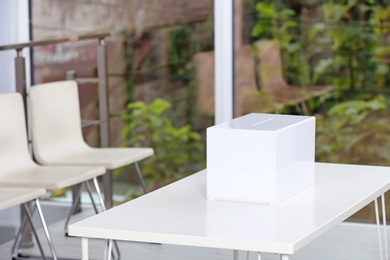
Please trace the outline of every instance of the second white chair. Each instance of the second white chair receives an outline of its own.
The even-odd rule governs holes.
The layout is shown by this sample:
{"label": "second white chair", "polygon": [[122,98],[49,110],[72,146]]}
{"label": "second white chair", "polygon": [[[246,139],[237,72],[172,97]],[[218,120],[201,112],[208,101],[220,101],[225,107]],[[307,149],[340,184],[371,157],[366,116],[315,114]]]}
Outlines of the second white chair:
{"label": "second white chair", "polygon": [[151,156],[154,154],[154,150],[150,148],[139,147],[97,148],[89,146],[83,139],[82,132],[78,87],[76,81],[60,81],[31,86],[29,93],[32,132],[32,139],[34,156],[39,163],[43,165],[66,165],[103,166],[108,170],[112,170],[126,165],[135,164],[135,168],[145,193],[146,190],[141,172],[137,163],[142,160]]}

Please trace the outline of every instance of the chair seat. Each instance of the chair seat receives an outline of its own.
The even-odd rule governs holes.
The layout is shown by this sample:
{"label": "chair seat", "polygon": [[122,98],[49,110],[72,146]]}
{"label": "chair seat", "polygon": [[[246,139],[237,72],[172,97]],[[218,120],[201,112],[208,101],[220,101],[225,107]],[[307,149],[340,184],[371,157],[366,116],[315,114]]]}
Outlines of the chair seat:
{"label": "chair seat", "polygon": [[329,92],[333,91],[335,88],[333,86],[321,85],[315,85],[313,86],[309,86],[308,88],[312,94],[312,96],[320,96]]}
{"label": "chair seat", "polygon": [[123,166],[128,165],[149,157],[152,156],[154,152],[152,148],[92,148],[87,147],[81,151],[75,150],[68,154],[61,154],[61,156],[42,159],[41,158],[40,162],[45,165],[68,165],[91,166],[102,166],[109,170],[115,169]]}
{"label": "chair seat", "polygon": [[310,92],[305,88],[291,87],[287,87],[289,88],[279,89],[275,90],[271,92],[274,96],[275,101],[279,103],[283,103],[285,105],[294,105],[303,102],[309,98],[310,94]]}
{"label": "chair seat", "polygon": [[45,167],[34,164],[30,167],[17,170],[6,170],[5,173],[0,175],[0,187],[7,187],[11,186],[14,187],[37,188],[44,188],[48,190],[55,190],[64,188],[84,182],[101,175],[105,173],[105,167],[74,167],[70,166],[64,167],[54,167],[45,166]]}
{"label": "chair seat", "polygon": [[0,210],[1,210],[14,206],[19,205],[32,200],[41,196],[45,194],[46,190],[42,188],[0,188]]}

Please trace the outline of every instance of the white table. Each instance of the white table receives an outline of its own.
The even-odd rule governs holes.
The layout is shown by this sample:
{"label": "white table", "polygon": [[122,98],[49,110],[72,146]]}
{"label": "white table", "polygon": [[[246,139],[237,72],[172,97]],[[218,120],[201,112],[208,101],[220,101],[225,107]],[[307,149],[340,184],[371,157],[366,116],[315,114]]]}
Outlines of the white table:
{"label": "white table", "polygon": [[[221,201],[211,201],[206,199],[206,170],[202,171],[155,191],[102,213],[76,223],[69,226],[69,235],[82,237],[82,259],[88,259],[88,238],[97,238],[111,240],[135,241],[206,247],[251,251],[276,253],[281,255],[281,259],[287,259],[298,250],[314,240],[374,200],[377,207],[377,199],[390,189],[390,167],[365,166],[338,164],[316,163],[315,184],[285,200],[275,205]],[[107,247],[106,258],[110,256]]]}

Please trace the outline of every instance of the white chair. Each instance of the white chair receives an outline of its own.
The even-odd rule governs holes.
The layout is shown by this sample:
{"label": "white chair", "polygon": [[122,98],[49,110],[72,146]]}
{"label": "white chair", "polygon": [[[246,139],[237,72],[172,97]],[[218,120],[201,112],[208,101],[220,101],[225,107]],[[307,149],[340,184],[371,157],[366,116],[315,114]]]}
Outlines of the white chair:
{"label": "white chair", "polygon": [[137,162],[153,155],[155,151],[151,148],[143,147],[94,148],[87,145],[82,136],[82,131],[77,82],[73,81],[59,81],[55,82],[35,85],[30,88],[29,95],[32,129],[33,151],[37,162],[43,165],[64,165],[103,166],[108,170],[112,170],[126,165],[135,164],[135,168],[144,191],[146,194],[146,190],[142,175]]}
{"label": "white chair", "polygon": [[[93,200],[88,181],[92,179],[99,197],[100,193],[97,183],[96,177],[105,173],[105,167],[66,166],[50,166],[41,166],[35,163],[31,158],[28,147],[25,113],[22,97],[19,93],[12,93],[10,94],[0,94],[0,160],[1,164],[0,171],[0,187],[43,188],[47,190],[56,190],[69,187],[77,184],[84,184],[90,194],[93,203]],[[102,208],[104,208],[103,200],[100,196],[99,198]],[[14,244],[15,251],[19,248],[19,244]],[[76,206],[73,205],[69,217],[73,212]],[[81,185],[77,195],[79,198],[81,191]],[[54,249],[50,243],[52,252],[54,253]]]}
{"label": "white chair", "polygon": [[[37,210],[38,210],[40,220],[49,244],[51,243],[51,238],[47,228],[46,222],[44,218],[40,207],[38,198],[46,193],[46,190],[42,188],[0,188],[0,211],[14,206],[23,205],[23,209],[25,210],[25,217],[30,225],[37,244],[43,259],[46,259],[44,252],[32,220],[32,214],[29,207],[28,203],[31,201],[35,201]],[[13,260],[18,256],[12,251]],[[14,241],[21,240],[21,236],[17,236]],[[56,255],[54,251],[51,251],[53,258],[56,258]]]}

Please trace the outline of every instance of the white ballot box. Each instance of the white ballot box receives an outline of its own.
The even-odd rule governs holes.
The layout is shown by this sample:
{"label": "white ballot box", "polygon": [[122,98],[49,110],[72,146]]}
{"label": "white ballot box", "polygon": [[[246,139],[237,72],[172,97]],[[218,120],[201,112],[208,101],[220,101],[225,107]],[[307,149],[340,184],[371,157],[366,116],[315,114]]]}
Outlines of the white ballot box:
{"label": "white ballot box", "polygon": [[307,116],[251,113],[221,124],[207,128],[207,199],[214,199],[266,203],[273,204],[281,201],[314,183],[315,129],[315,117]]}

